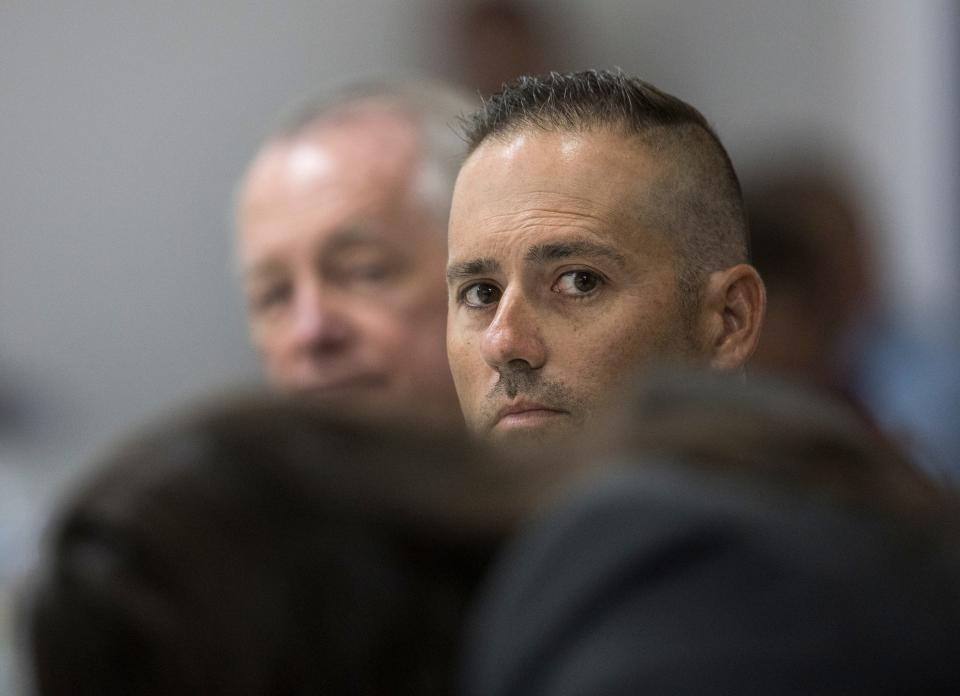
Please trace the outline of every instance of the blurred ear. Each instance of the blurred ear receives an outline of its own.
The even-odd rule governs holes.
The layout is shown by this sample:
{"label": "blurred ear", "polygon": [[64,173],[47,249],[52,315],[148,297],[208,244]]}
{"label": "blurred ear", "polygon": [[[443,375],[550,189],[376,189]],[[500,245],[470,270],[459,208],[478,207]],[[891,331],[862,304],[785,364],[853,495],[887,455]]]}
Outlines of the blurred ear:
{"label": "blurred ear", "polygon": [[740,264],[729,268],[712,273],[708,279],[702,306],[707,340],[706,348],[710,366],[719,370],[732,370],[742,367],[755,349],[758,342],[766,304],[766,294],[764,284],[755,268],[747,264]]}

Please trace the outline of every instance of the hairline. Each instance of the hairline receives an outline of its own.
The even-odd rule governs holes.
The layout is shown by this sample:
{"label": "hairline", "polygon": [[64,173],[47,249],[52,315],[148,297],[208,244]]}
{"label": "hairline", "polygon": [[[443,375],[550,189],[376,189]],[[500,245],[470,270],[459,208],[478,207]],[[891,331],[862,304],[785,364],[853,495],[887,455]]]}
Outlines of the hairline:
{"label": "hairline", "polygon": [[269,148],[307,141],[320,129],[334,127],[339,118],[349,118],[350,113],[382,113],[412,127],[417,137],[416,154],[410,165],[418,176],[410,183],[407,193],[409,199],[436,221],[441,239],[444,243],[453,190],[459,169],[465,156],[465,143],[455,125],[476,107],[463,92],[438,82],[409,80],[359,82],[343,86],[326,96],[309,98],[286,110],[258,143],[256,151],[233,187],[231,198],[231,227],[234,237],[231,265],[236,277],[242,269],[240,212],[250,173],[254,165]]}
{"label": "hairline", "polygon": [[[654,184],[668,184],[679,175],[670,171],[660,154],[672,152],[679,159],[690,154],[690,147],[669,138],[657,139],[656,134],[678,134],[685,131],[697,133],[719,159],[729,178],[735,185],[741,214],[746,214],[739,180],[728,153],[714,130],[706,120],[685,120],[672,123],[653,123],[638,127],[622,115],[605,120],[598,115],[592,115],[572,123],[559,123],[547,116],[534,118],[520,115],[514,119],[492,129],[480,139],[468,144],[467,160],[489,143],[504,145],[522,134],[567,134],[579,136],[610,135],[621,138],[624,142],[651,156],[659,168]],[[676,254],[675,272],[679,297],[685,311],[692,314],[699,309],[706,278],[711,272],[749,261],[749,237],[745,219],[736,254],[727,255],[726,264],[704,269],[698,261],[685,252],[696,232],[688,230],[675,234],[655,226],[651,233],[658,234]],[[647,205],[662,210],[651,202],[635,199],[632,203]]]}

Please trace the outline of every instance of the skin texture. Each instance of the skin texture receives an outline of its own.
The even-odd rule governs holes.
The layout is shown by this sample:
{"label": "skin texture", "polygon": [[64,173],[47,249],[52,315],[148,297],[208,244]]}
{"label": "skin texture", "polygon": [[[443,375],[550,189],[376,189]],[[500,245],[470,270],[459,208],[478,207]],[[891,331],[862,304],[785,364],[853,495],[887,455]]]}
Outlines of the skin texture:
{"label": "skin texture", "polygon": [[262,355],[270,382],[281,391],[309,394],[326,403],[386,418],[417,419],[454,427],[461,424],[444,349],[444,302],[445,222],[418,194],[421,149],[416,128],[395,113],[374,107],[355,110],[348,117],[322,123],[294,139],[267,144],[255,160],[244,184],[239,211],[239,250],[253,342]]}
{"label": "skin texture", "polygon": [[662,179],[661,167],[646,149],[618,134],[602,131],[579,133],[521,130],[481,143],[463,166],[454,192],[449,233],[447,344],[452,373],[468,428],[477,436],[502,441],[540,441],[581,429],[596,416],[628,377],[641,367],[655,362],[680,361],[723,369],[740,368],[755,345],[763,306],[763,285],[751,266],[739,265],[710,275],[696,315],[682,309],[676,279],[679,260],[669,239],[649,223],[659,217],[642,208],[649,188]]}

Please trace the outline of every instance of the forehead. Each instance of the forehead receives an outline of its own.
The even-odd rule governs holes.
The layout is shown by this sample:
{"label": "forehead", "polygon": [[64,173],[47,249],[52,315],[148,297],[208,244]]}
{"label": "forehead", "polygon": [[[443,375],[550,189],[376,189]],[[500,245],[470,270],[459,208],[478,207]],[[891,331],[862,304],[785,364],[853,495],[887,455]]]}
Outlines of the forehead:
{"label": "forehead", "polygon": [[245,210],[271,204],[282,197],[289,203],[306,203],[312,196],[357,191],[390,191],[402,188],[418,162],[418,134],[412,125],[386,113],[371,113],[349,118],[344,116],[334,121],[321,123],[291,139],[268,143],[257,156],[248,173],[244,186],[242,203]]}
{"label": "forehead", "polygon": [[354,111],[328,122],[324,122],[293,138],[267,144],[254,160],[242,187],[238,210],[241,255],[244,261],[254,260],[289,242],[309,238],[317,242],[323,236],[358,227],[381,236],[406,234],[421,223],[411,219],[426,214],[425,207],[413,194],[420,163],[419,133],[414,125],[395,114],[380,110],[367,113]]}
{"label": "forehead", "polygon": [[458,178],[452,206],[449,243],[451,255],[481,248],[495,249],[548,236],[585,236],[626,249],[655,243],[652,226],[653,216],[645,216],[648,194],[663,168],[647,148],[618,134],[606,132],[567,133],[522,130],[505,138],[487,140],[467,159]]}

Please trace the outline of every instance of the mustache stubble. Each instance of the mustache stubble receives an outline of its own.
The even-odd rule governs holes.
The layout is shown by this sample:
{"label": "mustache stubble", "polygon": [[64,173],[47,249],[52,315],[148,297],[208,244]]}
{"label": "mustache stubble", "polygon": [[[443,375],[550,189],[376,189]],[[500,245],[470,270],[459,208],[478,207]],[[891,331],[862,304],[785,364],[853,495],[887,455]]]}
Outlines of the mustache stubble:
{"label": "mustache stubble", "polygon": [[559,381],[542,379],[538,372],[527,367],[515,367],[507,365],[498,370],[498,380],[486,395],[484,407],[485,422],[492,423],[496,413],[502,405],[501,401],[503,396],[512,399],[522,396],[555,409],[567,411],[578,420],[582,420],[584,402],[567,385]]}

